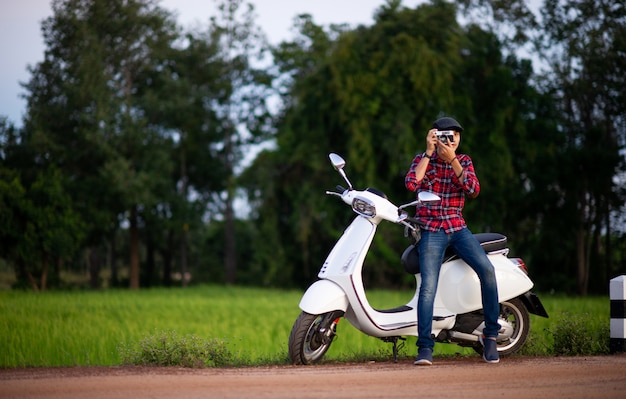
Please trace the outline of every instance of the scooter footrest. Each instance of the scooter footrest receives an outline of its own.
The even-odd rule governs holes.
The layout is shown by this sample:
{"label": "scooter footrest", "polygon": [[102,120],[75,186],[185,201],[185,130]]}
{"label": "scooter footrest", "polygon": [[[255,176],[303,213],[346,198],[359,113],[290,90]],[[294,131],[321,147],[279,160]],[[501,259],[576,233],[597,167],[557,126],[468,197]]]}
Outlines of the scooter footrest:
{"label": "scooter footrest", "polygon": [[404,306],[396,307],[396,308],[380,310],[376,309],[377,312],[384,313],[398,313],[413,310],[413,308],[407,305],[402,305]]}

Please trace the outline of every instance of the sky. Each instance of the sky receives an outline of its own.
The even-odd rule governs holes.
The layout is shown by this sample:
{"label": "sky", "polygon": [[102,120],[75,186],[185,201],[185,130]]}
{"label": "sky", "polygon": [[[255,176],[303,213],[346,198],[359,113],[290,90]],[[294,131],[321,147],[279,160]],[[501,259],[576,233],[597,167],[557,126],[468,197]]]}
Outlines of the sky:
{"label": "sky", "polygon": [[[26,83],[31,77],[26,67],[33,66],[42,61],[45,49],[41,32],[41,22],[52,15],[51,0],[0,0],[2,7],[0,14],[0,116],[6,116],[10,122],[16,126],[22,126],[22,118],[26,108],[26,101],[19,96],[26,93],[19,83]],[[304,13],[311,14],[315,23],[326,26],[330,24],[346,23],[352,26],[372,24],[375,11],[385,4],[387,0],[246,0],[254,5],[257,16],[257,23],[265,33],[272,45],[293,37],[292,29],[294,16]],[[160,0],[160,6],[178,14],[178,24],[185,28],[208,23],[209,18],[214,14],[215,0]],[[425,0],[403,0],[402,5],[413,8]]]}

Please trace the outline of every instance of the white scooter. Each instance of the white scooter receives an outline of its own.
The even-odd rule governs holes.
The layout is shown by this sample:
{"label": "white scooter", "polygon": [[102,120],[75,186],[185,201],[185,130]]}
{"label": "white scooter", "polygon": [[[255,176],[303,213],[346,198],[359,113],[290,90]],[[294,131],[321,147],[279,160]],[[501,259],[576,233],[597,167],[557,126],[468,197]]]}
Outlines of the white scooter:
{"label": "white scooter", "polygon": [[[384,220],[406,226],[404,231],[415,237],[419,230],[416,219],[409,217],[404,208],[441,200],[436,194],[420,192],[416,201],[397,207],[388,200],[385,195],[374,189],[354,190],[344,171],[345,162],[338,154],[329,154],[331,163],[349,185],[347,189],[338,186],[339,192],[325,192],[340,197],[358,215],[346,230],[331,251],[318,274],[319,280],[313,283],[304,294],[299,305],[302,312],[296,320],[289,336],[288,353],[293,364],[310,364],[321,360],[336,336],[339,319],[343,317],[361,332],[393,344],[393,359],[397,362],[398,340],[404,340],[403,336],[417,336],[417,304],[420,282],[418,257],[412,244],[403,252],[402,263],[408,273],[415,274],[416,282],[415,296],[406,304],[397,308],[382,310],[375,309],[368,303],[362,279],[362,270],[367,253],[379,224]],[[472,348],[482,354],[482,345],[478,342],[484,326],[480,283],[474,271],[453,253],[447,253],[442,264],[434,307],[432,333],[437,342],[454,343]],[[476,234],[495,269],[498,286],[500,308],[498,348],[500,356],[514,353],[523,346],[530,332],[529,312],[544,317],[548,316],[539,298],[530,291],[533,286],[524,263],[520,258],[507,258],[506,237],[499,233]]]}

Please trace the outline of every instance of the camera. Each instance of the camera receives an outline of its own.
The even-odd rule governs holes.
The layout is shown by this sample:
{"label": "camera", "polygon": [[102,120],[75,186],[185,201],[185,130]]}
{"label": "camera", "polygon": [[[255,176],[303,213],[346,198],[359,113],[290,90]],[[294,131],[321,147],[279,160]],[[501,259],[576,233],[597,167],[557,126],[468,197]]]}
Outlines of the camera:
{"label": "camera", "polygon": [[439,130],[435,132],[435,133],[440,142],[444,144],[448,144],[448,142],[454,143],[454,132],[453,130],[449,130],[439,131]]}

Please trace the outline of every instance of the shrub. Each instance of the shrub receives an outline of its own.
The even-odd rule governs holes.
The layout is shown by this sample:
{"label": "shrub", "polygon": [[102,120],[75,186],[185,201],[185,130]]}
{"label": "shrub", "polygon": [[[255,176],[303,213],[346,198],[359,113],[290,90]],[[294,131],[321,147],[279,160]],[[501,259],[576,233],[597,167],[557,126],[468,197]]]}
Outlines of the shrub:
{"label": "shrub", "polygon": [[610,339],[610,327],[608,321],[600,323],[592,323],[588,321],[592,319],[588,314],[576,315],[564,313],[562,314],[552,332],[554,342],[553,351],[555,355],[573,356],[580,355],[593,355],[606,354],[610,353],[609,347]]}
{"label": "shrub", "polygon": [[159,366],[177,366],[193,368],[216,367],[228,365],[231,360],[231,356],[224,341],[214,339],[207,342],[194,335],[180,336],[174,331],[160,331],[141,340],[137,348],[129,345],[123,345],[119,350],[123,364],[130,365]]}

